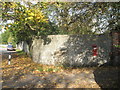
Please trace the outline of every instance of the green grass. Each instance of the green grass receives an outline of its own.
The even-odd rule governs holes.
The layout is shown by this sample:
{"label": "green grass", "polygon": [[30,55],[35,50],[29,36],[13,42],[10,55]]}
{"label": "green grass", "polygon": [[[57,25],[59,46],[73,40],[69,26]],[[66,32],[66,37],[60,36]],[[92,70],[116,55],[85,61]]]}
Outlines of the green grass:
{"label": "green grass", "polygon": [[0,46],[2,48],[7,48],[4,46]]}
{"label": "green grass", "polygon": [[47,72],[49,72],[53,71],[53,68],[50,68],[46,69]]}
{"label": "green grass", "polygon": [[16,50],[18,56],[19,55],[26,55],[26,53],[25,52],[20,50]]}
{"label": "green grass", "polygon": [[36,70],[40,71],[51,72],[56,72],[60,70],[57,68],[46,68],[46,69],[42,67],[38,67]]}
{"label": "green grass", "polygon": [[120,45],[114,45],[115,47],[120,48]]}
{"label": "green grass", "polygon": [[23,50],[16,49],[16,52],[19,52]]}
{"label": "green grass", "polygon": [[38,68],[39,71],[43,71],[43,68],[41,67]]}

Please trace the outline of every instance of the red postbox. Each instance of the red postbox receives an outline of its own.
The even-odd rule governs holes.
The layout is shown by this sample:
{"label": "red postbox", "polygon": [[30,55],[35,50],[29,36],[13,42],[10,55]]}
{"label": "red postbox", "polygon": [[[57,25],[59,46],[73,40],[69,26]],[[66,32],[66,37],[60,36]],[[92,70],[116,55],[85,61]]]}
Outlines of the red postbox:
{"label": "red postbox", "polygon": [[92,45],[93,48],[92,53],[93,57],[96,57],[98,54],[98,50],[97,45],[93,44],[95,45]]}

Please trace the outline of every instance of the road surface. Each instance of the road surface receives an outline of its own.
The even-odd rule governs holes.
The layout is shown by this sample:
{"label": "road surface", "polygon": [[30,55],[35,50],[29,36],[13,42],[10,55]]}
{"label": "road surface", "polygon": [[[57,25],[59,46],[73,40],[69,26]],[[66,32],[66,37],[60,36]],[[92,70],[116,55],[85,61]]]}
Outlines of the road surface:
{"label": "road surface", "polygon": [[0,59],[5,59],[3,58],[5,57],[2,58],[2,56],[4,56],[7,58],[9,54],[13,54],[17,52],[15,51],[7,51],[7,45],[0,45]]}

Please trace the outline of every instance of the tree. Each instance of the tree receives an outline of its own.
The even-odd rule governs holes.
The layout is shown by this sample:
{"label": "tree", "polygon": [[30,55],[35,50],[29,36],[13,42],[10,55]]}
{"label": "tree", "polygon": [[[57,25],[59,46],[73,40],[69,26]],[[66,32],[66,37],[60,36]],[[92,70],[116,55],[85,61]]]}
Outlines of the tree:
{"label": "tree", "polygon": [[[41,8],[37,8],[37,10],[35,6],[29,3],[28,2],[28,7],[24,7],[26,6],[19,4],[21,3],[5,2],[7,3],[3,3],[5,4],[3,10],[5,10],[3,13],[3,20],[7,20],[9,19],[14,20],[14,23],[8,24],[5,26],[9,28],[12,33],[13,37],[14,36],[16,43],[20,41],[27,41],[29,42],[32,38],[32,37],[36,36],[45,35],[52,34],[51,29],[52,31],[53,27],[51,27],[51,23],[49,22],[47,17],[42,13]],[[6,10],[7,8],[9,10]],[[9,12],[10,14],[8,14]],[[11,13],[10,12],[11,10]]]}
{"label": "tree", "polygon": [[10,36],[10,32],[9,31],[5,31],[5,32],[1,34],[2,42],[2,44],[8,44],[8,39]]}
{"label": "tree", "polygon": [[120,6],[118,2],[113,3],[107,2],[75,2],[67,2],[63,3],[59,2],[60,3],[56,2],[58,3],[53,3],[52,7],[50,4],[49,7],[50,9],[47,10],[51,10],[51,13],[48,14],[51,15],[51,21],[55,22],[61,29],[62,30],[68,33],[78,34],[91,33],[94,31],[90,30],[94,27],[96,27],[94,33],[99,32],[100,32],[112,29],[117,26],[119,26],[116,24],[119,24],[119,6]]}
{"label": "tree", "polygon": [[[24,2],[25,5],[21,5],[21,3],[8,2],[4,2],[6,3],[3,3],[3,20],[5,21],[11,19],[9,20],[14,20],[14,23],[9,24],[11,25],[5,25],[11,30],[16,41],[18,42],[22,40],[29,41],[34,36],[46,35],[53,34],[91,34],[107,30],[115,29],[113,28],[119,26],[119,3],[99,2],[55,2],[47,3],[49,2],[38,2],[37,4],[33,4],[29,2]],[[92,30],[94,26],[95,28],[94,33]]]}

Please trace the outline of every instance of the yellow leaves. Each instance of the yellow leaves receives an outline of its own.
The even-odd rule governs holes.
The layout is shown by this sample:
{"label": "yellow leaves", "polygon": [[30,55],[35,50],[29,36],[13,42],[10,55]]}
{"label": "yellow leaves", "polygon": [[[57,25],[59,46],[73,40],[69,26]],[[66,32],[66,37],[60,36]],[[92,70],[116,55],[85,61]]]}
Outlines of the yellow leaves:
{"label": "yellow leaves", "polygon": [[5,27],[6,30],[8,30],[8,27]]}
{"label": "yellow leaves", "polygon": [[87,74],[91,73],[89,71],[85,71],[86,75]]}
{"label": "yellow leaves", "polygon": [[19,13],[19,11],[17,10],[13,11],[16,13]]}
{"label": "yellow leaves", "polygon": [[16,8],[17,6],[17,4],[13,2],[12,2],[10,7],[12,8]]}
{"label": "yellow leaves", "polygon": [[14,2],[4,2],[3,5],[3,7],[16,8],[18,5]]}
{"label": "yellow leaves", "polygon": [[65,23],[64,26],[67,26]]}
{"label": "yellow leaves", "polygon": [[0,83],[5,81],[1,80],[0,79]]}
{"label": "yellow leaves", "polygon": [[19,77],[22,79],[26,79],[26,77],[24,76]]}
{"label": "yellow leaves", "polygon": [[43,19],[45,17],[42,15],[36,15],[36,19]]}
{"label": "yellow leaves", "polygon": [[39,70],[35,70],[34,72],[33,70],[33,74],[37,74],[41,72]]}
{"label": "yellow leaves", "polygon": [[97,9],[100,11],[103,9],[99,8]]}
{"label": "yellow leaves", "polygon": [[8,86],[3,86],[3,88],[11,88]]}
{"label": "yellow leaves", "polygon": [[32,12],[28,13],[29,16],[34,16],[36,15]]}
{"label": "yellow leaves", "polygon": [[47,20],[44,15],[40,10],[35,9],[31,9],[26,11],[27,18],[25,18],[26,21],[29,20],[33,21],[32,22],[36,21],[38,23],[39,22],[43,22],[47,23],[48,22],[48,18]]}
{"label": "yellow leaves", "polygon": [[[85,77],[91,70],[91,69],[84,68],[84,69],[81,68],[75,69],[65,70],[61,67],[57,67],[50,65],[44,65],[35,63],[28,57],[22,56],[18,56],[20,57],[14,55],[14,57],[11,62],[11,65],[9,66],[5,63],[7,63],[7,60],[3,60],[2,62],[3,62],[2,66],[3,70],[3,74],[2,75],[4,79],[3,81],[0,81],[1,82],[9,83],[7,82],[12,81],[16,84],[16,82],[19,83],[22,81],[26,81],[26,80],[30,81],[30,80],[34,82],[35,81],[36,83],[36,80],[40,80],[40,84],[39,81],[35,86],[34,88],[39,87],[37,88],[44,87],[48,86],[52,87],[52,85],[55,87],[64,87],[65,85],[65,84],[69,83],[68,87],[66,88],[79,88],[80,86],[82,87],[89,88],[94,87],[98,88],[98,87],[94,81],[89,83],[87,77]],[[27,82],[25,83],[29,86],[31,86],[31,83]],[[83,74],[83,78],[80,74],[81,73],[85,74],[85,76]],[[8,87],[4,85],[3,87],[7,87],[6,88]],[[118,69],[116,68],[112,70],[115,71],[113,70]],[[91,78],[90,76],[89,78]],[[26,85],[25,87],[27,87]],[[93,71],[93,68],[92,69]],[[105,70],[106,72],[106,69]]]}
{"label": "yellow leaves", "polygon": [[33,17],[29,17],[26,19],[33,20]]}
{"label": "yellow leaves", "polygon": [[18,24],[18,22],[14,22],[14,24]]}
{"label": "yellow leaves", "polygon": [[43,19],[42,22],[48,23],[48,19]]}
{"label": "yellow leaves", "polygon": [[44,19],[44,15],[40,12],[36,12],[35,15],[35,20],[39,22],[43,21]]}
{"label": "yellow leaves", "polygon": [[15,69],[23,69],[25,67],[18,67]]}
{"label": "yellow leaves", "polygon": [[26,13],[31,13],[31,10],[26,10]]}

